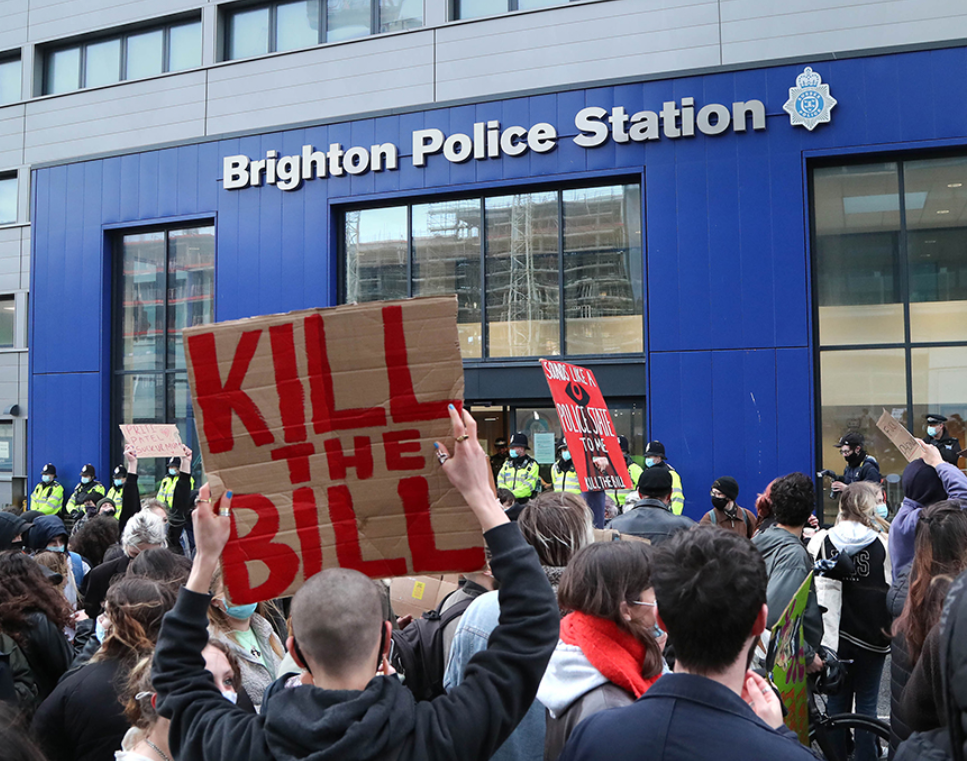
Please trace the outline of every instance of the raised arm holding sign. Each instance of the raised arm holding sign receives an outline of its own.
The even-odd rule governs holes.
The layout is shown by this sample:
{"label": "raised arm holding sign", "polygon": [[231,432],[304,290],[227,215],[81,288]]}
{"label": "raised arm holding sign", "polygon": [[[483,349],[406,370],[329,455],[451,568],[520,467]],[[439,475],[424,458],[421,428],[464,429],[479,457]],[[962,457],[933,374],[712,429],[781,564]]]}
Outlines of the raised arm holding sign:
{"label": "raised arm holding sign", "polygon": [[324,567],[348,567],[374,577],[476,570],[484,565],[483,538],[470,510],[435,462],[433,443],[448,434],[450,404],[459,408],[463,394],[463,371],[456,324],[457,299],[450,297],[358,305],[269,316],[186,329],[184,335],[201,451],[215,501],[227,490],[233,491],[232,532],[223,555],[224,579],[235,604],[289,595]]}

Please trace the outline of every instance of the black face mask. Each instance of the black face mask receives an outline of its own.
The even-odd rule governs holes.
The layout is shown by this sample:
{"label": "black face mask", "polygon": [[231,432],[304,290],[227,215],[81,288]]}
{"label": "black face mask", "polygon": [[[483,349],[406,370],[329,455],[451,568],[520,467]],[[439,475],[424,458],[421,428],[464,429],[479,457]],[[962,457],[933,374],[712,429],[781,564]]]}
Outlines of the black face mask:
{"label": "black face mask", "polygon": [[861,451],[858,453],[851,453],[845,457],[846,462],[849,466],[854,467],[858,466],[864,461],[865,457],[864,453]]}
{"label": "black face mask", "polygon": [[729,499],[725,497],[711,497],[711,503],[713,507],[721,510],[725,509],[729,502]]}

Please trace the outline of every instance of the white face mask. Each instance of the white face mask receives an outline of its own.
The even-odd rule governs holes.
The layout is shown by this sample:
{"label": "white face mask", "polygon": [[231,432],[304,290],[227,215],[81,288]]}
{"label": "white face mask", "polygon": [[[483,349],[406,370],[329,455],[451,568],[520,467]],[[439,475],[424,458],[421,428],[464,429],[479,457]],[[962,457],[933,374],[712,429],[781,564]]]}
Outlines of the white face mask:
{"label": "white face mask", "polygon": [[226,690],[221,693],[225,699],[229,701],[233,704],[237,704],[238,697],[236,691]]}

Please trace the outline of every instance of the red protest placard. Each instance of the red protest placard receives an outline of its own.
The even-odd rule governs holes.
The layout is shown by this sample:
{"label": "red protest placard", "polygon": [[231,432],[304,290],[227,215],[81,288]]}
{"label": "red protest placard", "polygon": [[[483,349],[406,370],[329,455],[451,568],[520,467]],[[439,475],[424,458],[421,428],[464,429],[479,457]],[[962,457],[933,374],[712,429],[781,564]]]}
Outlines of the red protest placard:
{"label": "red protest placard", "polygon": [[[557,410],[571,456],[577,471],[581,491],[597,491],[622,488],[634,488],[624,460],[608,409],[592,372],[584,368],[566,363],[542,359],[541,363]],[[595,465],[595,460],[604,465],[603,469]]]}
{"label": "red protest placard", "polygon": [[450,436],[449,404],[459,405],[463,395],[463,373],[456,322],[456,297],[365,304],[274,315],[187,329],[184,333],[193,402],[202,456],[215,500],[227,490],[233,491],[231,537],[222,558],[225,581],[233,603],[248,603],[293,594],[306,579],[327,567],[349,567],[375,578],[478,570],[484,563],[483,541],[478,522],[437,464],[432,443]]}

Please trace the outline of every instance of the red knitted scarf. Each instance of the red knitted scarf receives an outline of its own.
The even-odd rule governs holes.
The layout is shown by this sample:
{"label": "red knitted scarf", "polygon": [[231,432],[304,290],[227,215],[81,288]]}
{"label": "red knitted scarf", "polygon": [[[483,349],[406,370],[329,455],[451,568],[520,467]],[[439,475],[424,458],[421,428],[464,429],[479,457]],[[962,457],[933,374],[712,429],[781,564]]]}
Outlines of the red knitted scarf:
{"label": "red knitted scarf", "polygon": [[579,647],[593,667],[611,682],[638,698],[645,693],[661,674],[649,678],[643,677],[642,672],[646,646],[629,633],[621,629],[615,622],[574,611],[561,620],[560,637],[564,643]]}

